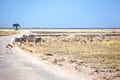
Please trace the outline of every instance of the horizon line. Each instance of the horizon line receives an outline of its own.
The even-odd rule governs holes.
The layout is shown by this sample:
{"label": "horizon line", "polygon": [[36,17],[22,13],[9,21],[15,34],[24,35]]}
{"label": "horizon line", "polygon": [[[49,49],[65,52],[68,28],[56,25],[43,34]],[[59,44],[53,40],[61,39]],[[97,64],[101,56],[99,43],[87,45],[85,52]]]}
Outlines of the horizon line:
{"label": "horizon line", "polygon": [[[93,28],[95,27],[91,28],[40,28],[34,27],[36,28],[30,28],[32,27],[26,28],[22,27],[22,28],[19,27],[19,29],[116,29],[120,29],[120,28],[117,27],[113,28]],[[12,28],[4,27],[0,27],[0,29],[16,29],[14,28],[10,27]]]}

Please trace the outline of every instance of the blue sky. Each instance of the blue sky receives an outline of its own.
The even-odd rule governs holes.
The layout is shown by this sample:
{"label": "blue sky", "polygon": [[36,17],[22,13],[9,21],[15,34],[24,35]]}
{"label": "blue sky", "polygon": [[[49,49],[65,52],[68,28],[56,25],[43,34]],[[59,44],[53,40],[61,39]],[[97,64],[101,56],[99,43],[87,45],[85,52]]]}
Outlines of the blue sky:
{"label": "blue sky", "polygon": [[33,27],[44,28],[94,28],[120,28],[120,0],[0,0],[0,27],[12,27],[12,24],[14,23],[18,23],[22,26],[20,27],[27,27],[35,28]]}

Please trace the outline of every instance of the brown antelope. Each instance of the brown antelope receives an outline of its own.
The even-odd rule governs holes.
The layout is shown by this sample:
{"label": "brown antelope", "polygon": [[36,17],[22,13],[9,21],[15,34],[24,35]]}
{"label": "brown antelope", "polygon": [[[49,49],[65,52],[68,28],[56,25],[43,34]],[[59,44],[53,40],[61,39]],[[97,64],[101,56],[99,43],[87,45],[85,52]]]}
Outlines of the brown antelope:
{"label": "brown antelope", "polygon": [[9,43],[9,44],[6,45],[6,48],[13,48],[14,46],[14,45]]}
{"label": "brown antelope", "polygon": [[82,43],[86,44],[88,42],[85,40],[81,40],[81,44]]}

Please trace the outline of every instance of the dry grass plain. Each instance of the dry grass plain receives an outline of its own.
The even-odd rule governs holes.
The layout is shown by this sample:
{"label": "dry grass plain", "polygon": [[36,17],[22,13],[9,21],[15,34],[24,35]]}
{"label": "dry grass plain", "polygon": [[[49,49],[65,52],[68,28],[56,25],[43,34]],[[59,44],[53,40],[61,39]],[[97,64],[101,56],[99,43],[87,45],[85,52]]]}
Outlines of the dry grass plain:
{"label": "dry grass plain", "polygon": [[0,36],[8,36],[14,34],[20,33],[20,31],[18,31],[7,29],[0,29]]}
{"label": "dry grass plain", "polygon": [[[120,34],[120,30],[118,29],[110,29],[100,30],[94,29],[92,30],[32,30],[33,33],[37,33],[37,36],[41,37],[46,41],[35,45],[31,43],[28,44],[26,43],[19,44],[18,46],[26,51],[30,52],[31,54],[36,55],[42,60],[48,63],[53,64],[67,68],[72,69],[73,69],[79,72],[83,72],[89,75],[99,76],[99,79],[94,79],[97,80],[119,80],[120,78],[120,37],[119,35],[115,36],[114,34]],[[95,39],[97,39],[96,37],[98,36],[93,37],[93,41],[91,42],[87,40],[88,36],[86,37],[82,36],[85,35],[89,35],[88,34],[92,35],[95,34],[101,35],[98,37],[102,38],[100,36],[106,34],[113,34],[109,36],[104,37],[107,39],[109,38],[109,40],[104,40],[100,41],[100,42]],[[80,39],[81,40],[83,40],[83,39],[87,41],[87,43],[81,43]],[[77,42],[76,40],[77,38]]]}

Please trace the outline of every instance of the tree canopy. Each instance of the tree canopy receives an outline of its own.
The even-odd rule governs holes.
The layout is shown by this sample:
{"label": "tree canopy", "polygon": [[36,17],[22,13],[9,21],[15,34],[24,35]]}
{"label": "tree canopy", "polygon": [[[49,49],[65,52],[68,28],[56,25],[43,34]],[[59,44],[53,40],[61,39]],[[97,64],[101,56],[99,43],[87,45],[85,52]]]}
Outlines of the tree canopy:
{"label": "tree canopy", "polygon": [[13,24],[12,26],[16,28],[15,30],[18,30],[18,27],[21,25],[17,23]]}

